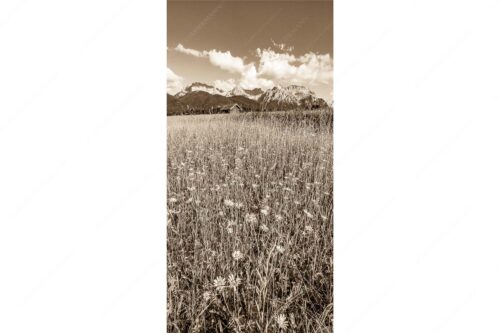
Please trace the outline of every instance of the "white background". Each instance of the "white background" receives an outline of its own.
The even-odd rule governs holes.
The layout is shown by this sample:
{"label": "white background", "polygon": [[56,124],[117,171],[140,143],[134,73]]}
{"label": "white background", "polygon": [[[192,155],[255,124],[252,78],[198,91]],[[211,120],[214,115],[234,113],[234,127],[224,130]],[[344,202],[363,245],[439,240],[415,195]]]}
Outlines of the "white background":
{"label": "white background", "polygon": [[1,0],[0,5],[0,332],[165,332],[166,304],[166,226],[166,140],[165,77],[166,1],[112,0],[59,1]]}
{"label": "white background", "polygon": [[[0,332],[165,332],[165,191],[166,187],[165,64],[165,3],[161,1],[55,1],[0,1]],[[498,39],[500,8],[499,1],[337,1],[335,10],[335,332],[498,332],[500,307],[499,170],[500,53]]]}
{"label": "white background", "polygon": [[389,1],[335,0],[335,66],[334,70],[335,132],[335,333],[360,332],[408,333],[413,332],[500,332],[500,162],[499,155],[500,133],[500,1]]}

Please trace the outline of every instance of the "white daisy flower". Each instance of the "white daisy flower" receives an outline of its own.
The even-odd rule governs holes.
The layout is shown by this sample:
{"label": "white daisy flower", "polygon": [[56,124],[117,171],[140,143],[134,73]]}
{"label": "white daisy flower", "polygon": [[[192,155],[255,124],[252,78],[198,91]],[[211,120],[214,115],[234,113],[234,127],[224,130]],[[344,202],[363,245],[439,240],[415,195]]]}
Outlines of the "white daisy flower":
{"label": "white daisy flower", "polygon": [[267,231],[268,233],[269,229],[265,224],[261,224],[263,225],[260,225],[260,230],[266,233]]}
{"label": "white daisy flower", "polygon": [[230,207],[234,207],[235,203],[234,205],[234,202],[228,199],[225,199],[224,201],[224,205]]}
{"label": "white daisy flower", "polygon": [[243,254],[238,250],[237,250],[232,253],[232,255],[233,259],[237,261],[241,260],[242,258],[243,260]]}
{"label": "white daisy flower", "polygon": [[226,282],[225,278],[219,276],[219,277],[216,278],[213,283],[215,288],[218,290],[220,290],[225,287],[226,283]]}
{"label": "white daisy flower", "polygon": [[211,300],[213,296],[212,292],[208,291],[206,291],[203,293],[203,297],[205,301],[207,301]]}
{"label": "white daisy flower", "polygon": [[245,217],[245,221],[248,223],[254,224],[257,223],[257,218],[255,214],[251,213],[250,214],[246,214]]}
{"label": "white daisy flower", "polygon": [[287,323],[286,316],[283,314],[281,314],[276,317],[276,321],[279,328],[283,330],[286,330],[288,326],[288,321]]}
{"label": "white daisy flower", "polygon": [[230,274],[228,278],[228,282],[230,286],[236,289],[240,284],[241,283],[241,279],[238,277],[236,277],[232,274]]}
{"label": "white daisy flower", "polygon": [[176,203],[178,201],[175,197],[171,197],[169,200],[170,203]]}
{"label": "white daisy flower", "polygon": [[277,251],[282,254],[284,253],[285,249],[283,246],[279,245],[277,245],[276,248]]}

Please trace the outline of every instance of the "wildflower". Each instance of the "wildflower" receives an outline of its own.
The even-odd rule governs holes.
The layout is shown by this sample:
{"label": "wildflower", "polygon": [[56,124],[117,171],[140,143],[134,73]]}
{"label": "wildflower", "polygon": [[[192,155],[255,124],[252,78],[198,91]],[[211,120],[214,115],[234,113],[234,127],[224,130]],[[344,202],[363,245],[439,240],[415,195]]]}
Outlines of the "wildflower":
{"label": "wildflower", "polygon": [[195,190],[196,189],[193,185],[192,187],[187,187],[187,190],[191,192]]}
{"label": "wildflower", "polygon": [[255,190],[258,186],[257,184],[252,184],[252,186]]}
{"label": "wildflower", "polygon": [[170,203],[176,203],[178,201],[175,197],[171,197],[169,200]]}
{"label": "wildflower", "polygon": [[234,205],[237,209],[238,207],[238,209],[243,207],[243,204],[238,202],[237,201]]}
{"label": "wildflower", "polygon": [[236,277],[232,274],[230,274],[228,278],[228,281],[229,285],[235,289],[240,285],[241,281],[242,280],[238,277]]}
{"label": "wildflower", "polygon": [[305,232],[310,233],[314,232],[313,231],[313,228],[311,226],[307,225],[305,228]]}
{"label": "wildflower", "polygon": [[263,215],[267,216],[269,213],[269,207],[267,206],[260,210],[260,211]]}
{"label": "wildflower", "polygon": [[277,316],[276,319],[277,324],[280,329],[286,330],[288,326],[288,321],[287,323],[286,316],[283,314],[281,314]]}
{"label": "wildflower", "polygon": [[225,278],[219,276],[219,277],[216,278],[213,283],[215,288],[218,290],[220,290],[225,287],[226,283],[226,282]]}
{"label": "wildflower", "polygon": [[232,255],[233,259],[237,261],[241,260],[242,258],[243,260],[243,254],[238,250],[237,250],[232,253]]}
{"label": "wildflower", "polygon": [[257,218],[255,214],[251,213],[250,214],[246,214],[245,217],[245,221],[249,223],[253,224],[257,223]]}
{"label": "wildflower", "polygon": [[308,218],[312,219],[313,217],[313,215],[311,213],[304,209],[303,211],[307,217]]}
{"label": "wildflower", "polygon": [[227,232],[230,234],[234,233],[233,232],[233,228],[229,227],[227,227]]}
{"label": "wildflower", "polygon": [[228,199],[225,199],[224,201],[224,205],[230,207],[234,207],[235,203],[234,205],[234,202]]}
{"label": "wildflower", "polygon": [[276,222],[279,222],[283,220],[283,217],[281,215],[277,214],[276,213],[275,218]]}
{"label": "wildflower", "polygon": [[227,222],[227,226],[229,227],[236,226],[237,224],[234,220],[230,220]]}
{"label": "wildflower", "polygon": [[205,301],[208,301],[212,299],[213,295],[210,291],[206,291],[203,293],[203,297]]}
{"label": "wildflower", "polygon": [[279,245],[278,246],[277,244],[276,249],[279,253],[283,254],[285,250],[283,246]]}
{"label": "wildflower", "polygon": [[224,216],[224,212],[220,211],[219,211],[218,215],[222,217]]}
{"label": "wildflower", "polygon": [[269,231],[269,229],[265,224],[261,224],[263,225],[260,225],[260,230],[264,232],[265,233]]}

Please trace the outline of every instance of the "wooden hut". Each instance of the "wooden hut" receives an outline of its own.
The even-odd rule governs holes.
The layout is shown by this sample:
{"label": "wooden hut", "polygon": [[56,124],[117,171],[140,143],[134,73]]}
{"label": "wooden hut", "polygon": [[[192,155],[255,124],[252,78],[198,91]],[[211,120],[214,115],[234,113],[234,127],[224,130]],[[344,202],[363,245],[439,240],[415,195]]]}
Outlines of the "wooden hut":
{"label": "wooden hut", "polygon": [[231,105],[227,105],[222,107],[221,110],[222,112],[227,113],[239,113],[243,111],[242,107],[237,104],[233,104]]}

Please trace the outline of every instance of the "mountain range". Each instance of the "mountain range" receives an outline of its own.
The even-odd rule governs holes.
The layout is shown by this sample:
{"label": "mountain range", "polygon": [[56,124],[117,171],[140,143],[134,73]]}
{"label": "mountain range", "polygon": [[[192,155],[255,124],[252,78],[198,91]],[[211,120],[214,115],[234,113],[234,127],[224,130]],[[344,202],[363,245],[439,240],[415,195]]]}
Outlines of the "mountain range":
{"label": "mountain range", "polygon": [[245,111],[268,111],[303,110],[318,109],[328,107],[327,102],[321,98],[315,96],[315,93],[305,87],[296,85],[292,85],[285,87],[277,86],[265,91],[258,88],[250,90],[239,87],[226,91],[204,83],[196,82],[187,86],[182,90],[174,95],[167,94],[167,115],[188,114],[197,114],[220,113],[222,108],[229,105],[237,104]]}

